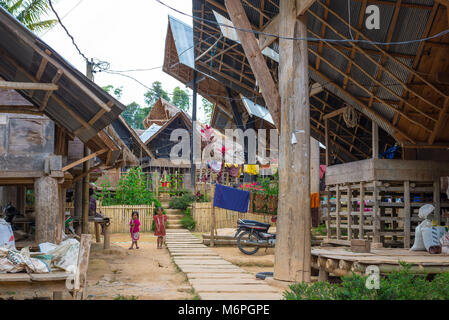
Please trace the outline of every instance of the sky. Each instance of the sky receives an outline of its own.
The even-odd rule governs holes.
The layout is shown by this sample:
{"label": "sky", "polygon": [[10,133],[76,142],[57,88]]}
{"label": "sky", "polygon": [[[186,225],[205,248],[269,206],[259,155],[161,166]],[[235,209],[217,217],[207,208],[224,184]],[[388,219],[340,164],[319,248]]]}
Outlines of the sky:
{"label": "sky", "polygon": [[[127,70],[157,68],[151,71],[125,73],[137,79],[148,87],[155,81],[160,81],[167,92],[171,93],[176,86],[186,89],[183,84],[162,71],[163,62],[169,14],[192,26],[192,18],[179,14],[152,0],[53,0],[54,6],[63,23],[72,35],[83,54],[89,58],[93,58],[110,63],[110,70]],[[61,26],[57,25],[50,30],[38,35],[43,40],[80,71],[86,73],[86,63],[73,44]],[[120,100],[126,105],[134,101],[143,106],[146,88],[132,80],[122,76],[104,73],[96,73],[94,81],[101,86],[112,85],[116,87],[123,86],[123,94]],[[192,2],[188,0],[163,0],[169,5],[185,13],[192,14]],[[205,115],[201,108],[201,99],[199,99],[198,118],[204,121]],[[192,91],[188,89],[190,96]]]}

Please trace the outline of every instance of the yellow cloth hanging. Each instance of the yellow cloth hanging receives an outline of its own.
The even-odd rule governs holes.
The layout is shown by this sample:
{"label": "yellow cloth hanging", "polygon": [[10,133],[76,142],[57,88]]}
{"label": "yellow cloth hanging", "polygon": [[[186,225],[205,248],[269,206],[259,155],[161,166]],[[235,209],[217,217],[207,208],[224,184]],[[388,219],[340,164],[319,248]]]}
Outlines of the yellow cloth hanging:
{"label": "yellow cloth hanging", "polygon": [[320,204],[320,202],[319,193],[312,193],[311,196],[311,207],[312,209],[317,208],[319,208]]}
{"label": "yellow cloth hanging", "polygon": [[258,175],[259,173],[259,165],[245,165],[244,168],[244,173],[246,173],[250,175]]}

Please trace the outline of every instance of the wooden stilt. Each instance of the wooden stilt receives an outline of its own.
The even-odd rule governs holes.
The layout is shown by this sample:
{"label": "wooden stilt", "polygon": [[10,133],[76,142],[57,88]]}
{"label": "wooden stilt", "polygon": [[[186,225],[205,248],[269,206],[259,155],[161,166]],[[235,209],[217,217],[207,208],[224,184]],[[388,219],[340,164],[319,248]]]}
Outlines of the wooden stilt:
{"label": "wooden stilt", "polygon": [[442,220],[441,213],[440,192],[441,194],[440,179],[436,179],[433,184],[433,204],[435,208],[434,213],[434,218],[438,223],[438,225],[441,225]]}
{"label": "wooden stilt", "polygon": [[[281,98],[281,102],[279,178],[279,198],[277,230],[277,236],[275,250],[274,278],[278,280],[300,282],[310,282],[311,270],[311,244],[310,175],[310,115],[307,41],[293,41],[280,39],[279,89]],[[280,1],[280,34],[284,37],[307,38],[307,25],[305,15],[299,18],[296,9],[296,1],[290,0]]]}
{"label": "wooden stilt", "polygon": [[109,223],[105,223],[104,228],[104,249],[109,249],[110,247],[110,232],[111,234],[110,225]]}
{"label": "wooden stilt", "polygon": [[100,243],[101,241],[101,225],[99,223],[95,222],[95,229],[96,243]]}
{"label": "wooden stilt", "polygon": [[373,210],[373,226],[374,230],[373,232],[374,238],[374,242],[376,243],[380,243],[380,219],[379,200],[379,196],[378,181],[374,181],[373,184],[373,199],[374,203]]}
{"label": "wooden stilt", "polygon": [[364,223],[365,223],[364,219],[365,203],[364,204],[365,198],[365,189],[364,182],[361,182],[360,185],[360,204],[359,223],[359,239],[364,239]]}
{"label": "wooden stilt", "polygon": [[56,179],[49,176],[45,176],[35,180],[35,192],[36,232],[35,241],[38,243],[48,242],[53,243],[57,243],[57,236],[55,226],[57,226],[60,215],[60,205],[58,189],[58,182]]}
{"label": "wooden stilt", "polygon": [[341,215],[340,217],[341,209],[341,198],[340,187],[338,184],[336,187],[336,212],[335,210],[336,218],[336,233],[337,239],[341,239]]}
{"label": "wooden stilt", "polygon": [[348,240],[351,240],[353,238],[352,233],[353,235],[352,224],[353,221],[352,216],[353,207],[352,204],[352,189],[350,184],[348,184],[346,185],[347,191],[347,234]]}
{"label": "wooden stilt", "polygon": [[[83,221],[82,226],[82,233],[84,234],[88,234],[88,228],[89,206],[90,202],[89,195],[89,190],[90,176],[88,173],[90,165],[89,161],[85,161],[83,165],[83,173],[87,175],[83,179],[83,200],[82,221]],[[86,145],[84,145],[84,157],[88,156],[90,152]]]}
{"label": "wooden stilt", "polygon": [[410,189],[410,181],[405,181],[404,184],[404,248],[410,248],[411,220],[411,210]]}
{"label": "wooden stilt", "polygon": [[[82,198],[83,182],[78,180],[75,184],[74,189],[75,189],[74,194],[74,216],[78,218],[79,220],[77,221],[81,221],[82,215],[82,211],[83,203]],[[82,225],[80,222],[76,227],[76,232],[79,236],[82,232]]]}
{"label": "wooden stilt", "polygon": [[210,245],[212,247],[214,247],[215,243],[215,233],[216,223],[215,210],[215,206],[212,205],[211,216],[211,228]]}

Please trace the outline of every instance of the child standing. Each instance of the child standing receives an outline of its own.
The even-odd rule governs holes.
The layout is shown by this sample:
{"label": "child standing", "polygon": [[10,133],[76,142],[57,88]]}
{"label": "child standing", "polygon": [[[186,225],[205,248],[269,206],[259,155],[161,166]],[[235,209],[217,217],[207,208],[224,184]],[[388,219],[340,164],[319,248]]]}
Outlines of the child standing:
{"label": "child standing", "polygon": [[129,247],[130,250],[133,249],[134,244],[136,245],[136,249],[139,249],[138,242],[138,241],[140,237],[139,233],[140,229],[139,213],[136,211],[135,210],[132,214],[132,218],[130,222],[130,231],[132,240],[132,244],[130,248]]}
{"label": "child standing", "polygon": [[167,216],[163,214],[162,208],[158,206],[158,210],[157,215],[154,216],[155,226],[155,230],[154,235],[158,237],[157,242],[157,247],[158,249],[162,249],[163,242],[165,235],[166,237],[166,232],[165,228],[167,220]]}

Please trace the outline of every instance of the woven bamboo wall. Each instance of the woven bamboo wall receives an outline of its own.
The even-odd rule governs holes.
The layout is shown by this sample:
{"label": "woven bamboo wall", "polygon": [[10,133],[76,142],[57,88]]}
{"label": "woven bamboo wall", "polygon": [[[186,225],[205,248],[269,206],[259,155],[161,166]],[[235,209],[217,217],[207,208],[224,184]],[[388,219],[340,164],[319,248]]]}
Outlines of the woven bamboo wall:
{"label": "woven bamboo wall", "polygon": [[[139,219],[141,223],[140,232],[151,232],[153,220],[154,205],[142,205],[130,206],[118,205],[116,206],[97,206],[97,212],[111,219],[111,223],[110,227],[111,233],[129,233],[129,224],[131,217],[133,211],[139,211]],[[89,223],[89,233],[95,234],[94,223]],[[66,207],[66,211],[70,211],[70,206]]]}
{"label": "woven bamboo wall", "polygon": [[[246,219],[255,220],[266,223],[270,223],[273,227],[275,224],[271,223],[272,215],[262,214],[247,213],[243,214],[238,212],[227,210],[219,208],[215,208],[216,226],[217,229],[224,228],[236,228],[238,219]],[[206,203],[194,203],[193,205],[192,216],[196,223],[195,232],[210,232],[211,224],[212,202]]]}

